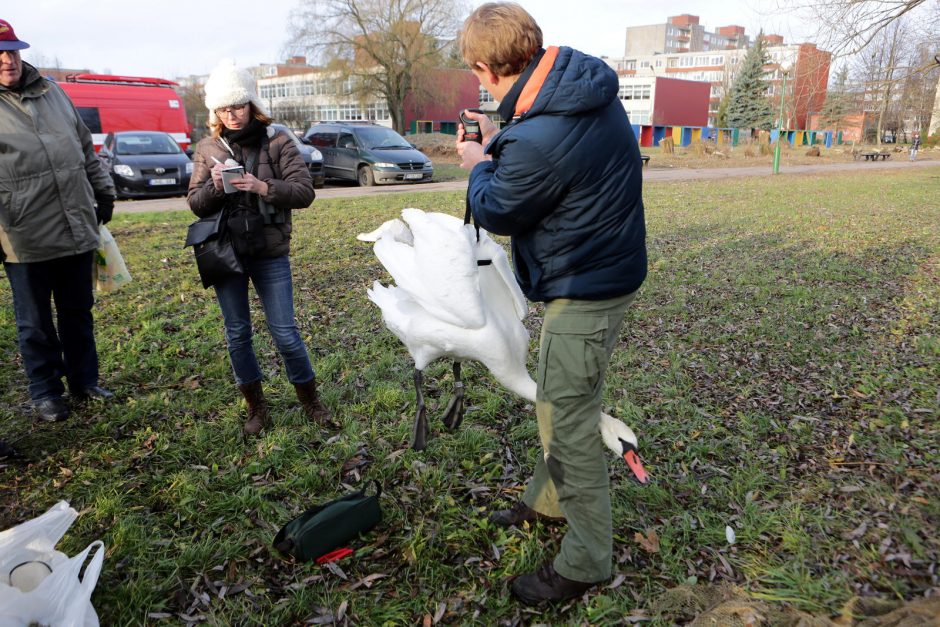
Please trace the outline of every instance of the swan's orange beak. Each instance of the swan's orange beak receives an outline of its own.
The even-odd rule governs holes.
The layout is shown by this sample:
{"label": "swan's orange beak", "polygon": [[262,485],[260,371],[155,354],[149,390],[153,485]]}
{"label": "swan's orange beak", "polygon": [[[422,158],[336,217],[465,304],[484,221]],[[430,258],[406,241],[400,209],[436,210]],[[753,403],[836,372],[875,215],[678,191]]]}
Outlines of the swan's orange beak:
{"label": "swan's orange beak", "polygon": [[641,484],[645,484],[649,482],[649,477],[638,456],[634,450],[628,450],[623,456],[624,459],[628,466]]}

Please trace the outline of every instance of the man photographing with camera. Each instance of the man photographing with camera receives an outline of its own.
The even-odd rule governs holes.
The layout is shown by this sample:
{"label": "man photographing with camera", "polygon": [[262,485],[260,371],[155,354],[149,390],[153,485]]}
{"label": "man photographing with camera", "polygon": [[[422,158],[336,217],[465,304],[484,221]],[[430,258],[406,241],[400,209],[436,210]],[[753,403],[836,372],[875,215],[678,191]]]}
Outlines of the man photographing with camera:
{"label": "man photographing with camera", "polygon": [[471,169],[467,198],[476,224],[495,234],[510,235],[516,278],[529,300],[546,302],[539,352],[536,411],[543,450],[521,501],[490,515],[492,523],[507,527],[546,518],[567,519],[568,529],[555,560],[512,581],[512,593],[529,606],[575,598],[611,576],[612,528],[608,473],[603,445],[598,430],[605,373],[627,309],[647,274],[640,152],[619,98],[617,74],[601,60],[566,47],[543,48],[541,28],[519,4],[500,2],[481,5],[466,19],[459,40],[461,54],[484,88],[500,103],[498,112],[507,125],[500,130],[483,114],[466,111],[463,115],[479,122],[483,144],[465,140],[463,124],[458,129],[457,149],[464,168]]}

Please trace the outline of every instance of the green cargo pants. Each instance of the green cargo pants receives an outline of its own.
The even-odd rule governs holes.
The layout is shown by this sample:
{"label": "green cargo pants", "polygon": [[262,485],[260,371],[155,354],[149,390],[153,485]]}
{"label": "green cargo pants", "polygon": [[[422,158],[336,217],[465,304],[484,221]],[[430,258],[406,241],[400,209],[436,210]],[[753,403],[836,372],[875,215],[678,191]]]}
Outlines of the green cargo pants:
{"label": "green cargo pants", "polygon": [[537,418],[544,455],[539,456],[532,478],[528,484],[522,500],[532,509],[550,516],[565,516],[569,526],[554,564],[555,570],[564,577],[581,582],[599,582],[611,577],[612,547],[612,528],[608,470],[605,450],[599,431],[603,384],[611,353],[617,341],[626,309],[635,298],[635,293],[603,301],[559,299],[547,303],[541,334],[537,381]]}

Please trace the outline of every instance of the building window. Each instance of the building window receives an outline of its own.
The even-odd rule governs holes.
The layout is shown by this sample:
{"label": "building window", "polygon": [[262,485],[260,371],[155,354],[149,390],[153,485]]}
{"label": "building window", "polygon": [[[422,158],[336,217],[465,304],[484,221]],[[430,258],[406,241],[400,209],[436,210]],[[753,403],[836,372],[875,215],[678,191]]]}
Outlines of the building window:
{"label": "building window", "polygon": [[650,112],[647,110],[626,110],[630,123],[636,125],[646,125],[650,124]]}
{"label": "building window", "polygon": [[387,106],[385,103],[374,103],[367,106],[366,111],[367,118],[370,120],[386,120],[390,119]]}
{"label": "building window", "polygon": [[618,95],[621,100],[650,100],[651,88],[649,84],[643,85],[639,85],[621,84],[618,91]]}
{"label": "building window", "polygon": [[334,121],[339,119],[338,115],[339,113],[337,107],[334,105],[321,105],[316,107],[316,116],[319,121]]}

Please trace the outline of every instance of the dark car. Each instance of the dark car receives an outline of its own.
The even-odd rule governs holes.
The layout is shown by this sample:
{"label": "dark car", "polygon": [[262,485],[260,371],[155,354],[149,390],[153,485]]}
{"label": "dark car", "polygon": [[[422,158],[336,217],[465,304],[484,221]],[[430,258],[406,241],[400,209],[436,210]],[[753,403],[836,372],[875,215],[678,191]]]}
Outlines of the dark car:
{"label": "dark car", "polygon": [[99,159],[114,181],[118,198],[133,198],[182,195],[186,194],[193,169],[193,163],[172,136],[164,132],[144,131],[121,131],[108,134],[98,154]]}
{"label": "dark car", "polygon": [[305,143],[298,138],[296,134],[285,126],[280,124],[271,124],[271,127],[291,138],[301,155],[313,179],[314,187],[319,188],[323,186],[325,179],[323,163],[323,155],[318,149]]}
{"label": "dark car", "polygon": [[430,159],[390,128],[367,122],[332,122],[314,124],[307,132],[305,138],[309,144],[319,149],[323,153],[325,176],[357,181],[360,186],[409,182],[431,181],[433,174],[433,166]]}

